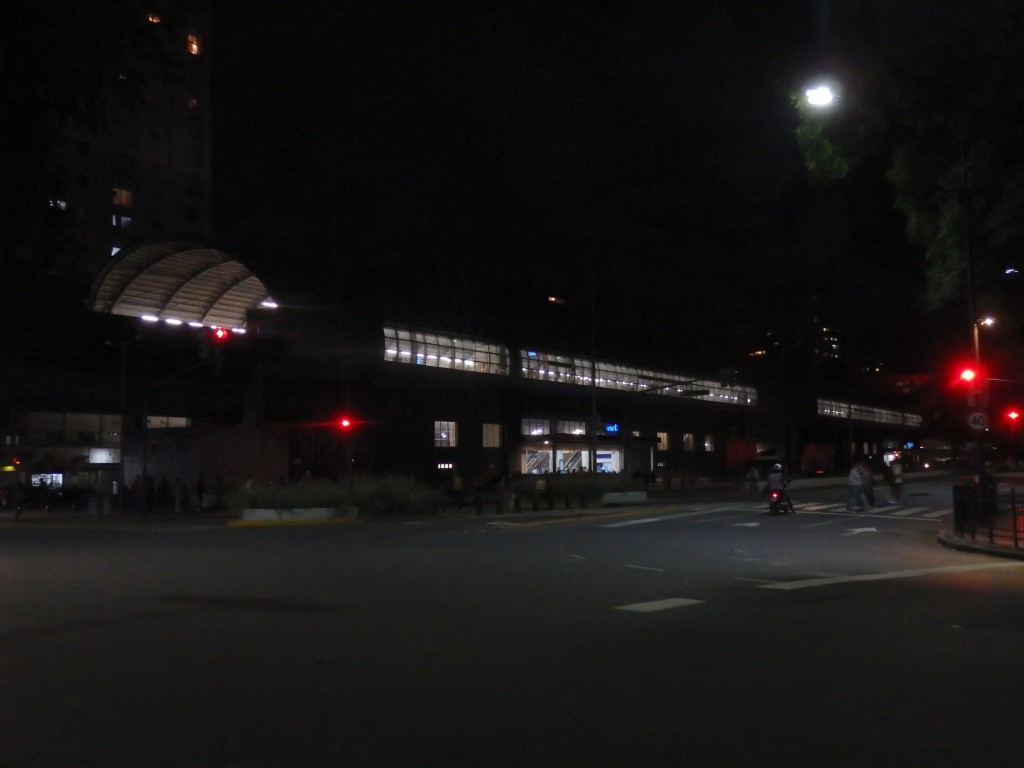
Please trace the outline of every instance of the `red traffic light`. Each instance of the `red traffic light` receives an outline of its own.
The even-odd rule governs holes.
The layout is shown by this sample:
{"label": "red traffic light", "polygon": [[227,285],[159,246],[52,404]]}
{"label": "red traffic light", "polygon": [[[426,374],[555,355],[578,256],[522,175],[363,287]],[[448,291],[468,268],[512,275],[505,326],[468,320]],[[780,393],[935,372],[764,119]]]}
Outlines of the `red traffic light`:
{"label": "red traffic light", "polygon": [[1020,408],[1012,407],[1007,410],[1005,415],[1008,420],[1013,423],[1018,423],[1020,419],[1022,414]]}
{"label": "red traffic light", "polygon": [[343,431],[349,431],[354,427],[356,423],[354,419],[348,416],[341,416],[336,421],[336,425]]}
{"label": "red traffic light", "polygon": [[963,382],[973,382],[977,376],[977,371],[973,368],[968,367],[961,370],[959,374],[959,380]]}
{"label": "red traffic light", "polygon": [[213,328],[210,334],[213,341],[219,343],[223,343],[231,339],[232,333],[229,329],[221,327]]}

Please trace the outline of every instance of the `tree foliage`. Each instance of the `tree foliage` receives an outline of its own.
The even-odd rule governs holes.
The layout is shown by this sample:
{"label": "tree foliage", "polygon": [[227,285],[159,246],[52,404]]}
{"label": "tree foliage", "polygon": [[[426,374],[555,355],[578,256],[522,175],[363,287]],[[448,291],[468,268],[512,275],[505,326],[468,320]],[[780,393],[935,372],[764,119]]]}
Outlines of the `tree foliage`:
{"label": "tree foliage", "polygon": [[1024,5],[1008,0],[963,3],[956,0],[907,0],[897,4],[875,1],[838,7],[832,29],[835,58],[852,80],[845,99],[835,114],[824,118],[806,113],[797,133],[806,166],[815,179],[829,181],[862,167],[869,156],[883,157],[895,207],[905,216],[907,239],[922,250],[927,266],[926,305],[933,310],[963,300],[980,313],[1005,300],[1007,285],[1002,275],[1024,249],[1024,14]]}

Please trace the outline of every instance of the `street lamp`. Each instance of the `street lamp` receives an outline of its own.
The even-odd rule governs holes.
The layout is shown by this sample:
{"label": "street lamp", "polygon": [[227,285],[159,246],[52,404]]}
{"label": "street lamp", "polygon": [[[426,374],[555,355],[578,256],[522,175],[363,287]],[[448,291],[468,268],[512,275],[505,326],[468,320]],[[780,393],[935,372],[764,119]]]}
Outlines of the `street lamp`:
{"label": "street lamp", "polygon": [[[995,319],[989,316],[976,320],[973,324],[973,338],[975,362],[976,380],[976,385],[972,393],[972,401],[970,405],[979,405],[983,407],[987,407],[987,392],[981,388],[986,380],[985,377],[981,377],[979,328],[982,326],[990,327],[995,323]],[[980,402],[974,402],[979,394],[981,395]]]}

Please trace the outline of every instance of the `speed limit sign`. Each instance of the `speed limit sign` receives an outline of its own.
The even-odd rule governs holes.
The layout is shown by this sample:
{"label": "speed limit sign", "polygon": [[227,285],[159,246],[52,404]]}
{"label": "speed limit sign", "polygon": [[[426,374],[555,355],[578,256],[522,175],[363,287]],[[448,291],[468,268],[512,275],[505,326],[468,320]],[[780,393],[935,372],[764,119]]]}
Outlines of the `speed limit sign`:
{"label": "speed limit sign", "polygon": [[967,423],[970,428],[975,431],[984,431],[988,426],[988,416],[986,412],[981,410],[974,410],[969,413],[967,417]]}

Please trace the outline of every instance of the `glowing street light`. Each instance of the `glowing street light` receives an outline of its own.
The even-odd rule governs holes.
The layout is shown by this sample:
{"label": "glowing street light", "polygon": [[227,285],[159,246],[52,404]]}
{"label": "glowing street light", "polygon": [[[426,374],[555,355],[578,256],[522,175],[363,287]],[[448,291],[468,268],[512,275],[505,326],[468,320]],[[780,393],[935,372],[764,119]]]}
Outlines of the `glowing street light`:
{"label": "glowing street light", "polygon": [[836,93],[828,84],[820,84],[806,88],[805,93],[806,102],[809,106],[817,108],[824,108],[832,106],[836,99]]}

